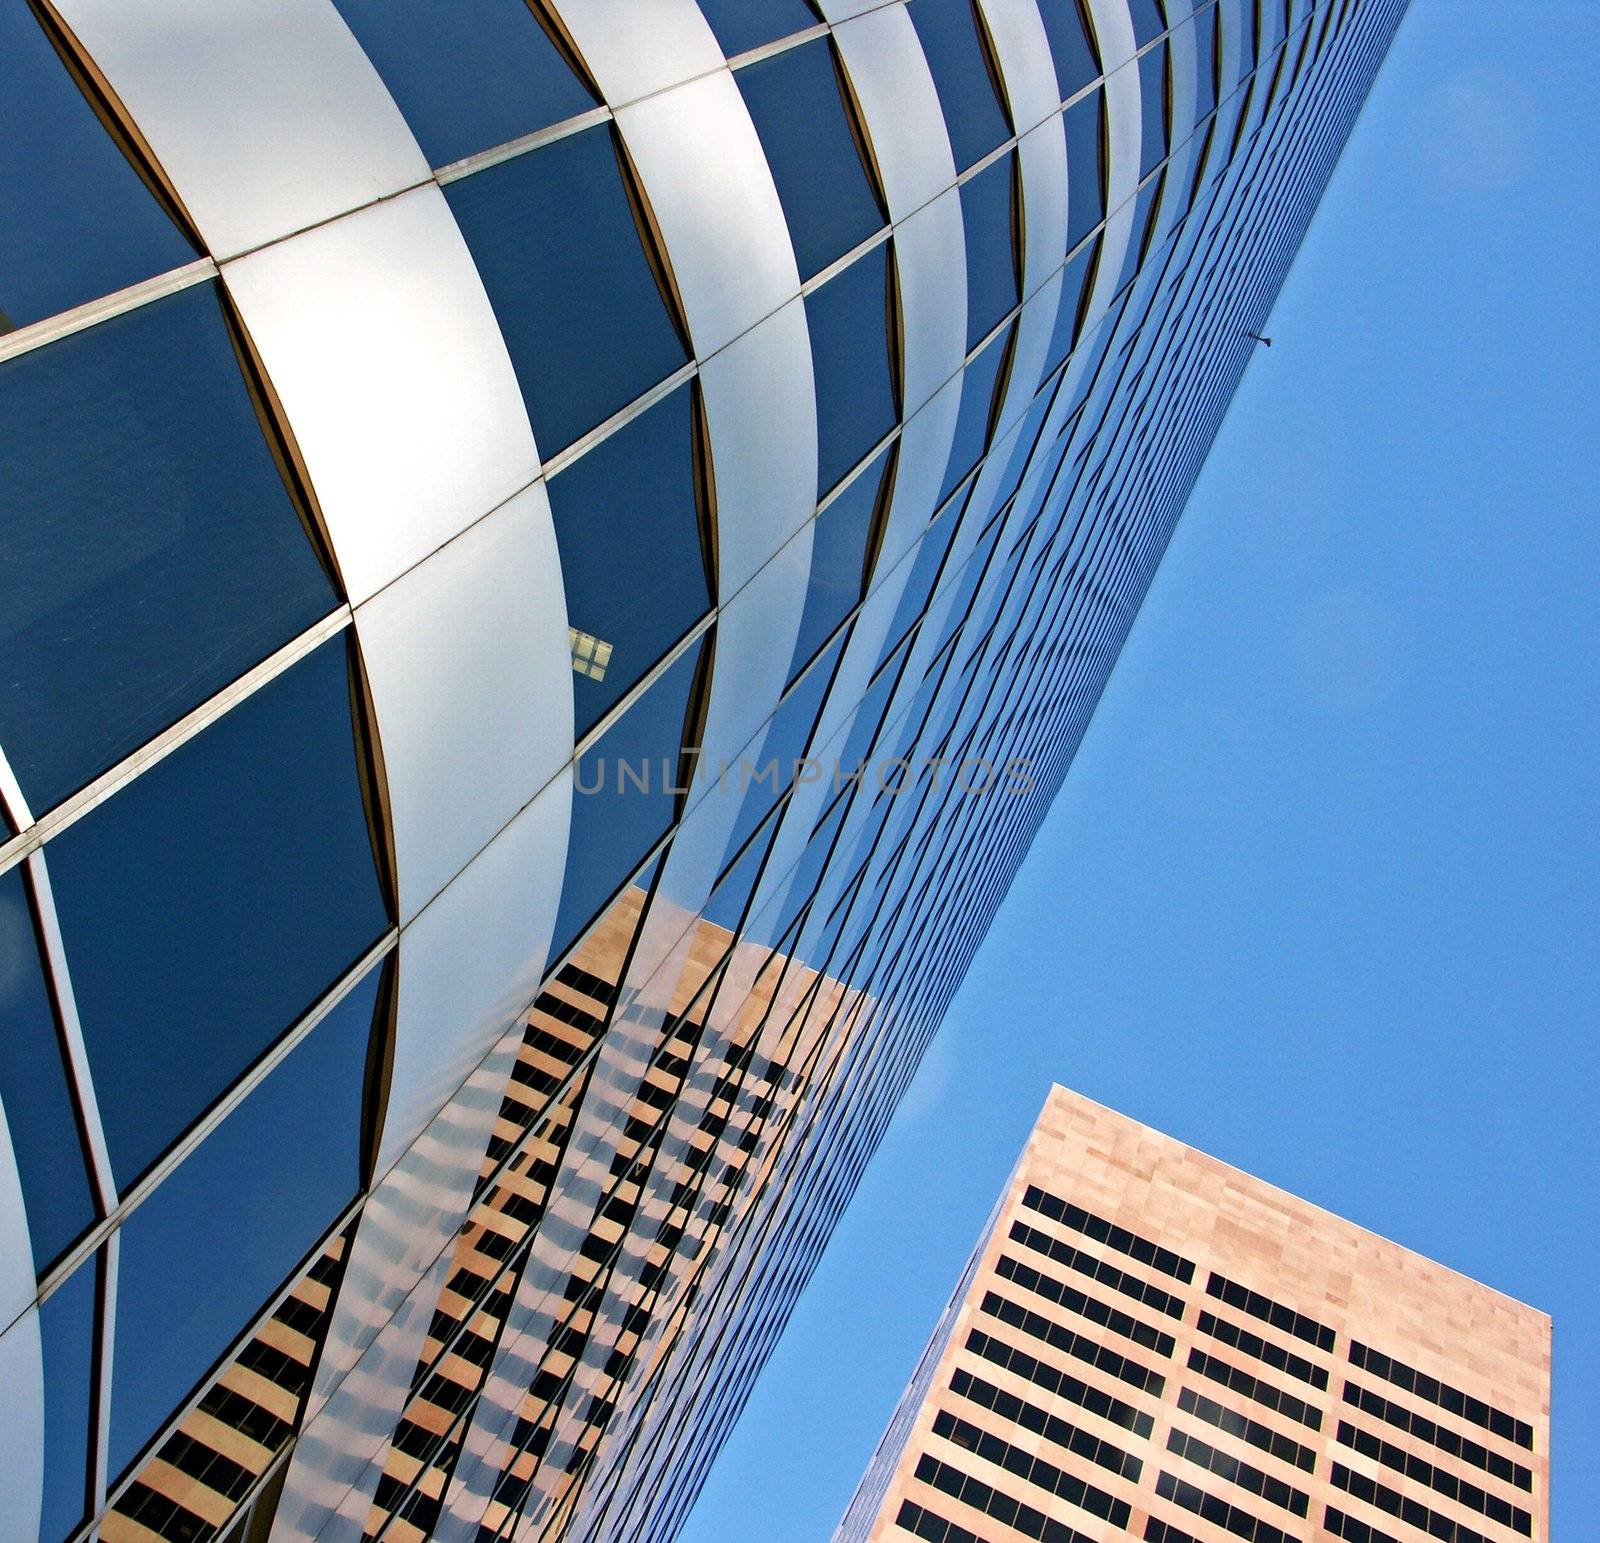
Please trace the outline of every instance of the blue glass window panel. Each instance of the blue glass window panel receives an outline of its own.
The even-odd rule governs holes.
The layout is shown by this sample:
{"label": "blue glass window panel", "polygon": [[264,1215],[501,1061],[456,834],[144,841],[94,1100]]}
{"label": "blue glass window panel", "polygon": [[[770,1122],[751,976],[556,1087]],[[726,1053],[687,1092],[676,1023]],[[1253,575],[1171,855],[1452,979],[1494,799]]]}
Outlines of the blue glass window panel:
{"label": "blue glass window panel", "polygon": [[[763,867],[777,824],[776,819],[769,819],[757,837],[748,843],[718,881],[702,912],[704,919],[731,932],[738,930]],[[726,794],[715,792],[709,796],[735,796],[731,779]]]}
{"label": "blue glass window panel", "polygon": [[86,1260],[40,1307],[44,1393],[44,1467],[43,1500],[38,1538],[54,1540],[68,1536],[83,1519],[88,1508],[88,1465],[98,1297],[99,1255]]}
{"label": "blue glass window panel", "polygon": [[1075,248],[1105,217],[1105,188],[1103,172],[1103,133],[1104,89],[1098,88],[1066,110],[1064,116],[1068,161],[1068,219],[1067,250]]}
{"label": "blue glass window panel", "polygon": [[541,452],[546,456],[572,443],[682,366],[689,357],[640,239],[609,126],[604,125],[565,138],[449,184],[444,190],[483,280],[511,357]]}
{"label": "blue glass window panel", "polygon": [[899,640],[909,634],[926,610],[942,565],[950,546],[957,523],[951,512],[928,529],[918,546],[888,635]]}
{"label": "blue glass window panel", "polygon": [[791,678],[816,652],[861,599],[864,591],[866,553],[890,451],[886,450],[819,515],[814,524],[807,595],[789,670]]}
{"label": "blue glass window panel", "polygon": [[1101,72],[1092,26],[1080,0],[1037,0],[1052,54],[1061,100],[1065,100],[1099,77]]}
{"label": "blue glass window panel", "polygon": [[[742,795],[742,803],[722,861],[727,864],[745,843],[796,775],[794,763],[804,755],[844,643],[842,637],[831,645],[780,702],[757,749],[746,752],[712,796]],[[776,776],[757,776],[775,763]],[[708,768],[708,776],[721,769]],[[831,777],[831,766],[822,773]]]}
{"label": "blue glass window panel", "polygon": [[1054,394],[1052,382],[1037,394],[1024,417],[1010,453],[1005,474],[999,486],[996,507],[1000,507],[1016,493],[1025,474],[1044,419],[1049,409]]}
{"label": "blue glass window panel", "polygon": [[686,385],[609,436],[552,479],[548,485],[558,543],[570,626],[611,647],[608,661],[574,673],[575,730],[580,739],[706,613],[711,601],[696,505],[693,412],[690,386]]}
{"label": "blue glass window panel", "polygon": [[1020,291],[1013,232],[1013,208],[1015,152],[1011,152],[960,186],[960,196],[964,227],[968,290],[967,349],[972,349],[1019,303]]}
{"label": "blue glass window panel", "polygon": [[1164,178],[1154,176],[1141,188],[1136,199],[1129,241],[1117,287],[1119,292],[1128,286],[1137,273],[1144,259],[1144,247],[1150,223],[1156,212],[1157,200]]}
{"label": "blue glass window panel", "polygon": [[772,936],[783,937],[794,924],[804,907],[811,902],[824,878],[825,865],[832,854],[848,805],[845,800],[839,800],[828,812],[818,828],[812,835],[787,884],[787,890],[778,911],[765,928]]}
{"label": "blue glass window panel", "polygon": [[99,121],[25,3],[0,5],[0,56],[5,59],[6,89],[0,93],[0,155],[6,168],[0,186],[0,333],[46,318],[195,260],[197,254]]}
{"label": "blue glass window panel", "polygon": [[826,494],[894,427],[898,416],[890,360],[889,296],[891,245],[883,242],[806,297],[805,306],[811,346],[818,415],[819,492]]}
{"label": "blue glass window panel", "polygon": [[111,1474],[119,1475],[313,1250],[359,1191],[365,1069],[380,970],[375,966],[237,1108],[134,1210],[124,1224],[119,1262],[109,1452]]}
{"label": "blue glass window panel", "polygon": [[0,875],[0,1099],[20,1175],[36,1271],[42,1275],[93,1222],[95,1210],[51,999],[43,970],[30,900],[20,866]]}
{"label": "blue glass window panel", "polygon": [[823,37],[740,69],[735,76],[762,144],[783,208],[803,281],[809,279],[882,228],[886,220],[849,118],[830,42]]}
{"label": "blue glass window panel", "polygon": [[725,54],[730,57],[816,26],[820,17],[805,0],[699,0],[700,7]]}
{"label": "blue glass window panel", "polygon": [[1272,49],[1282,42],[1286,35],[1286,8],[1283,0],[1259,0],[1260,30],[1261,41],[1260,50],[1261,57],[1265,59]]}
{"label": "blue glass window panel", "polygon": [[381,936],[389,925],[369,836],[353,743],[346,641],[339,635],[264,686],[56,837],[50,846],[52,882],[114,1174],[125,1189]]}
{"label": "blue glass window panel", "polygon": [[443,166],[591,110],[599,103],[586,84],[579,79],[523,0],[337,0],[337,7],[398,104],[432,166]]}
{"label": "blue glass window panel", "polygon": [[0,564],[0,739],[33,810],[42,814],[326,615],[338,600],[278,470],[240,373],[214,283],[188,289],[0,364],[0,521],[7,534]]}
{"label": "blue glass window panel", "polygon": [[1195,116],[1197,123],[1217,107],[1217,61],[1216,57],[1217,19],[1216,6],[1210,6],[1196,16],[1194,20],[1197,73]]}
{"label": "blue glass window panel", "polygon": [[1078,342],[1083,300],[1096,264],[1096,258],[1101,242],[1097,240],[1077,253],[1064,267],[1055,327],[1047,356],[1046,370],[1053,370],[1068,357]]}
{"label": "blue glass window panel", "polygon": [[690,700],[698,663],[706,645],[704,638],[674,661],[577,762],[566,868],[550,958],[557,959],[567,951],[671,827],[677,811],[680,764]]}
{"label": "blue glass window panel", "polygon": [[1140,56],[1139,63],[1142,119],[1140,169],[1141,178],[1148,175],[1167,155],[1166,72],[1167,45],[1163,44]]}
{"label": "blue glass window panel", "polygon": [[958,172],[964,171],[1011,137],[1012,130],[996,84],[971,0],[911,0],[909,11],[925,53],[945,119]]}
{"label": "blue glass window panel", "polygon": [[1141,47],[1163,34],[1168,28],[1158,0],[1129,0],[1129,7],[1134,26],[1136,42]]}
{"label": "blue glass window panel", "polygon": [[997,378],[1007,351],[1009,331],[994,338],[977,357],[969,363],[964,374],[956,428],[940,494],[941,503],[980,460],[987,449],[995,402]]}

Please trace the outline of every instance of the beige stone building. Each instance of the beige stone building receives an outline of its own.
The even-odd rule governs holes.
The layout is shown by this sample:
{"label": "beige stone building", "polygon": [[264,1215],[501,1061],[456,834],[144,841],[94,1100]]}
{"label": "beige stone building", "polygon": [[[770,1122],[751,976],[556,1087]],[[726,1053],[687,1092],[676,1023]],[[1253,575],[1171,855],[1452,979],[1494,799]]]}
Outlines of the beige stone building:
{"label": "beige stone building", "polygon": [[1154,1543],[1281,1543],[1338,1538],[1349,1543],[1505,1543],[1548,1537],[1550,1322],[1548,1316],[1060,1087],[1055,1088],[841,1526],[835,1543],[971,1543],[1025,1537],[1060,1543],[1131,1537]]}

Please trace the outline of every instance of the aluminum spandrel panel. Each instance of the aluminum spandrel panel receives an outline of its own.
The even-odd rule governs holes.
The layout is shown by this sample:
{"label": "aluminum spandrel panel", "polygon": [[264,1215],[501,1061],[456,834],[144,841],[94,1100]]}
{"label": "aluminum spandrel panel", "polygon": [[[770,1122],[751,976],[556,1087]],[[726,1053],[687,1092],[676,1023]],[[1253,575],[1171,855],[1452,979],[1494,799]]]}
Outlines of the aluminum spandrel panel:
{"label": "aluminum spandrel panel", "polygon": [[[1060,106],[1059,88],[1045,27],[1036,0],[979,0],[997,56],[1016,132],[1021,137],[1055,114]],[[1060,0],[1041,0],[1046,5]]]}
{"label": "aluminum spandrel panel", "polygon": [[901,435],[896,479],[878,559],[878,573],[889,572],[914,545],[930,523],[950,457],[960,407],[963,377],[957,374],[905,423]]}
{"label": "aluminum spandrel panel", "polygon": [[43,1499],[45,1434],[42,1350],[39,1309],[34,1306],[0,1335],[0,1387],[5,1388],[5,1419],[0,1421],[0,1518],[6,1526],[6,1536],[25,1541],[37,1537]]}
{"label": "aluminum spandrel panel", "polygon": [[212,254],[225,259],[382,198],[427,179],[430,170],[401,114],[359,45],[328,0],[57,0],[57,9],[137,124]]}
{"label": "aluminum spandrel panel", "polygon": [[441,192],[431,184],[224,265],[223,276],[285,412],[310,478],[349,598],[356,606],[536,478],[540,461],[510,358],[476,268]]}
{"label": "aluminum spandrel panel", "polygon": [[894,236],[904,334],[904,412],[909,419],[962,368],[965,360],[967,324],[967,281],[963,216],[959,188],[952,187],[896,228]]}
{"label": "aluminum spandrel panel", "polygon": [[[36,1289],[35,1261],[20,1174],[8,1122],[8,1111],[0,1102],[0,1330],[18,1318],[34,1300]],[[26,1117],[28,1111],[24,1110],[17,1117]]]}
{"label": "aluminum spandrel panel", "polygon": [[742,96],[728,71],[721,70],[618,110],[616,122],[642,182],[668,252],[696,354],[704,360],[799,293],[799,274],[776,187]]}
{"label": "aluminum spandrel panel", "polygon": [[552,8],[558,15],[582,60],[608,104],[618,107],[726,66],[723,51],[694,0],[555,0]]}
{"label": "aluminum spandrel panel", "polygon": [[358,609],[355,622],[382,743],[394,834],[402,926],[407,924],[508,825],[570,758],[573,740],[573,674],[558,551],[544,486],[540,482],[484,518]]}
{"label": "aluminum spandrel panel", "polygon": [[867,136],[882,178],[892,221],[900,222],[956,182],[956,171],[947,130],[927,61],[905,6],[891,3],[836,28],[835,40],[866,124]]}
{"label": "aluminum spandrel panel", "polygon": [[566,859],[572,795],[570,766],[551,782],[403,932],[400,939],[395,1045],[378,1165],[380,1174],[394,1162],[534,1000],[550,947]]}
{"label": "aluminum spandrel panel", "polygon": [[[817,501],[817,410],[804,302],[796,298],[703,364],[699,375],[711,448],[717,522],[718,598],[724,604],[812,517]],[[769,688],[772,695],[783,685],[780,679]]]}
{"label": "aluminum spandrel panel", "polygon": [[1020,138],[1018,148],[1023,204],[1023,257],[1022,296],[1029,297],[1061,267],[1066,255],[1068,166],[1062,116],[1058,114]]}

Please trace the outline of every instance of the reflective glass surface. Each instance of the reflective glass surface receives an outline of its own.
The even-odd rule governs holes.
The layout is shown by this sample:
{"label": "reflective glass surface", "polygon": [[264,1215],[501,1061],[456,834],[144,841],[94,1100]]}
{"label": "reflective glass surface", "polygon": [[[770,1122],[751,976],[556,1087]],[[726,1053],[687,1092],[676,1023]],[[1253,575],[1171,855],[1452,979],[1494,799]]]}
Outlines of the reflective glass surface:
{"label": "reflective glass surface", "polygon": [[313,1248],[358,1192],[363,1084],[380,968],[374,967],[249,1096],[133,1211],[123,1226],[118,1278],[110,1432],[110,1472],[119,1475]]}
{"label": "reflective glass surface", "polygon": [[339,635],[260,689],[56,837],[48,847],[53,887],[112,1164],[120,1187],[126,1187],[380,937],[388,924],[372,854],[353,746],[346,640]]}
{"label": "reflective glass surface", "polygon": [[691,387],[685,385],[595,446],[548,483],[572,634],[576,735],[580,738],[635,684],[708,609],[712,598],[705,568],[696,499]]}
{"label": "reflective glass surface", "polygon": [[1142,125],[1141,134],[1140,174],[1143,178],[1164,159],[1167,152],[1167,127],[1165,98],[1167,45],[1163,44],[1139,56]]}
{"label": "reflective glass surface", "polygon": [[1144,247],[1148,237],[1150,225],[1158,210],[1158,200],[1164,180],[1164,175],[1151,178],[1140,190],[1137,196],[1127,250],[1118,284],[1119,291],[1131,282],[1144,259]]}
{"label": "reflective glass surface", "polygon": [[542,455],[548,456],[582,436],[685,363],[689,355],[668,310],[637,228],[609,127],[602,124],[446,185],[445,193],[479,270],[510,353]]}
{"label": "reflective glass surface", "polygon": [[379,0],[333,0],[390,91],[432,165],[437,168],[595,108],[598,101],[570,67],[524,0]]}
{"label": "reflective glass surface", "polygon": [[1129,7],[1133,22],[1137,42],[1141,47],[1166,31],[1166,22],[1158,0],[1129,0]]}
{"label": "reflective glass surface", "polygon": [[957,525],[953,510],[934,523],[924,535],[912,558],[909,572],[888,634],[889,638],[897,640],[907,635],[925,612]]}
{"label": "reflective glass surface", "polygon": [[815,383],[818,421],[819,494],[828,492],[894,425],[898,416],[890,368],[889,297],[891,243],[886,242],[868,252],[805,298]]}
{"label": "reflective glass surface", "polygon": [[0,232],[0,334],[45,318],[193,261],[197,254],[101,124],[24,2],[12,0],[0,7],[0,57],[5,60],[6,86],[0,93]]}
{"label": "reflective glass surface", "polygon": [[1037,0],[1051,50],[1061,100],[1066,99],[1100,76],[1101,72],[1093,40],[1093,30],[1080,0]]}
{"label": "reflective glass surface", "polygon": [[42,967],[34,919],[21,867],[0,874],[0,1098],[21,1180],[36,1271],[42,1274],[92,1222],[95,1210],[51,1000]]}
{"label": "reflective glass surface", "polygon": [[1093,269],[1099,241],[1083,248],[1064,268],[1055,326],[1046,360],[1046,369],[1051,370],[1060,365],[1076,344],[1082,303]]}
{"label": "reflective glass surface", "polygon": [[971,0],[910,0],[909,11],[928,61],[948,129],[958,171],[964,171],[1009,138],[1012,131],[994,79]]}
{"label": "reflective glass surface", "polygon": [[805,0],[697,0],[725,54],[731,57],[817,25],[819,17]]}
{"label": "reflective glass surface", "polygon": [[45,1426],[43,1501],[38,1537],[51,1543],[68,1535],[86,1515],[88,1499],[88,1466],[96,1331],[99,1260],[97,1255],[86,1260],[40,1307]]}
{"label": "reflective glass surface", "polygon": [[1195,116],[1197,123],[1217,106],[1216,71],[1217,12],[1215,6],[1209,6],[1194,18],[1197,76]]}
{"label": "reflective glass surface", "polygon": [[705,638],[678,657],[577,762],[567,863],[550,958],[564,954],[665,833],[675,819],[686,717],[700,655],[707,645]]}
{"label": "reflective glass surface", "polygon": [[1105,216],[1105,190],[1102,157],[1102,132],[1105,88],[1098,88],[1066,110],[1064,116],[1068,164],[1068,226],[1067,247],[1070,252]]}
{"label": "reflective glass surface", "polygon": [[884,226],[885,217],[850,122],[831,44],[823,37],[740,69],[735,76],[765,152],[787,221],[802,280],[809,279]]}
{"label": "reflective glass surface", "polygon": [[990,341],[981,353],[968,364],[964,373],[957,423],[940,495],[941,503],[976,464],[986,450],[993,417],[999,371],[1006,356],[1011,328]]}
{"label": "reflective glass surface", "polygon": [[813,655],[862,597],[866,582],[865,565],[868,543],[891,452],[887,448],[814,521],[807,595],[790,668],[791,678]]}
{"label": "reflective glass surface", "polygon": [[1020,295],[1013,222],[1013,198],[1015,151],[995,161],[960,187],[966,254],[968,299],[967,346],[971,350],[1017,305]]}
{"label": "reflective glass surface", "polygon": [[43,813],[331,611],[337,597],[288,494],[245,387],[213,284],[204,283],[0,364],[0,522],[7,534],[0,560],[0,739],[35,814]]}

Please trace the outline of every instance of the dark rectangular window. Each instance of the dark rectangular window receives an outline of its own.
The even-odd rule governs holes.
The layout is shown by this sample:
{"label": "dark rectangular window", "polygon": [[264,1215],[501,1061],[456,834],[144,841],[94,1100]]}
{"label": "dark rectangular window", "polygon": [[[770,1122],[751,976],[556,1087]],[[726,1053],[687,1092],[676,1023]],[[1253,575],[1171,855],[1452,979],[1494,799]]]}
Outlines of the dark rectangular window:
{"label": "dark rectangular window", "polygon": [[1123,1271],[1085,1251],[1077,1249],[1021,1222],[1013,1222],[1009,1234],[1010,1239],[1059,1263],[1063,1264],[1172,1318],[1181,1318],[1184,1308],[1182,1299]]}
{"label": "dark rectangular window", "polygon": [[1036,1508],[1019,1502],[977,1479],[928,1455],[919,1458],[914,1474],[918,1481],[931,1485],[974,1509],[994,1517],[1004,1526],[1024,1536],[1046,1543],[1093,1543],[1089,1536],[1048,1518]]}
{"label": "dark rectangular window", "polygon": [[1532,1516],[1527,1510],[1517,1507],[1471,1483],[1347,1422],[1339,1421],[1336,1434],[1338,1442],[1472,1510],[1526,1537],[1532,1537]]}
{"label": "dark rectangular window", "polygon": [[1351,1363],[1385,1380],[1530,1451],[1534,1446],[1533,1426],[1455,1388],[1358,1342],[1352,1342],[1349,1352]]}
{"label": "dark rectangular window", "polygon": [[1200,1332],[1313,1386],[1325,1391],[1328,1386],[1328,1372],[1306,1359],[1207,1311],[1199,1315],[1197,1326]]}
{"label": "dark rectangular window", "polygon": [[1185,1386],[1179,1393],[1180,1409],[1308,1473],[1313,1470],[1315,1459],[1313,1451],[1257,1422],[1244,1416]]}
{"label": "dark rectangular window", "polygon": [[1314,1430],[1321,1430],[1322,1413],[1302,1400],[1258,1379],[1220,1359],[1193,1347],[1189,1353],[1188,1368],[1218,1383],[1253,1399],[1264,1407],[1280,1413]]}
{"label": "dark rectangular window", "polygon": [[1210,1272],[1206,1287],[1207,1294],[1279,1329],[1316,1346],[1320,1351],[1331,1352],[1335,1339],[1334,1330],[1305,1315],[1276,1302],[1269,1298],[1215,1272]]}
{"label": "dark rectangular window", "polygon": [[1103,1243],[1187,1284],[1193,1281],[1195,1267],[1192,1262],[1169,1250],[1030,1185],[1024,1192],[1023,1204],[1050,1219]]}
{"label": "dark rectangular window", "polygon": [[1443,1543],[1492,1543],[1485,1535],[1440,1513],[1405,1495],[1335,1462],[1332,1466],[1331,1480],[1334,1486],[1401,1521],[1421,1534],[1438,1539]]}
{"label": "dark rectangular window", "polygon": [[1532,1470],[1399,1404],[1386,1399],[1347,1380],[1344,1385],[1343,1398],[1363,1411],[1436,1446],[1442,1451],[1474,1467],[1494,1475],[1525,1491],[1532,1490]]}
{"label": "dark rectangular window", "polygon": [[1139,1390],[1160,1396],[1165,1380],[1157,1373],[1083,1335],[1078,1335],[1040,1315],[1031,1312],[993,1293],[986,1293],[981,1310],[988,1315],[1104,1371]]}
{"label": "dark rectangular window", "polygon": [[939,1410],[933,1423],[933,1434],[971,1451],[984,1460],[1004,1469],[1023,1481],[1119,1527],[1125,1526],[1130,1513],[1130,1505],[1083,1479],[1056,1466],[945,1410]]}
{"label": "dark rectangular window", "polygon": [[1069,1374],[1056,1369],[980,1330],[971,1330],[965,1347],[975,1354],[1108,1421],[1132,1432],[1141,1439],[1148,1437],[1154,1425],[1151,1416]]}
{"label": "dark rectangular window", "polygon": [[1193,1436],[1176,1429],[1169,1433],[1168,1450],[1175,1455],[1272,1504],[1304,1518],[1309,1509],[1309,1496],[1242,1460],[1224,1452]]}
{"label": "dark rectangular window", "polygon": [[997,1414],[1006,1423],[1042,1436],[1051,1443],[1133,1482],[1137,1482],[1141,1471],[1141,1461],[1113,1444],[964,1370],[957,1368],[950,1383],[952,1393]]}
{"label": "dark rectangular window", "polygon": [[1128,1314],[1009,1257],[1003,1255],[996,1265],[996,1274],[1028,1290],[1163,1356],[1171,1356],[1175,1343],[1172,1336],[1157,1330]]}
{"label": "dark rectangular window", "polygon": [[1159,1496],[1180,1506],[1250,1543],[1297,1543],[1291,1535],[1239,1508],[1167,1472],[1158,1475],[1157,1492]]}

